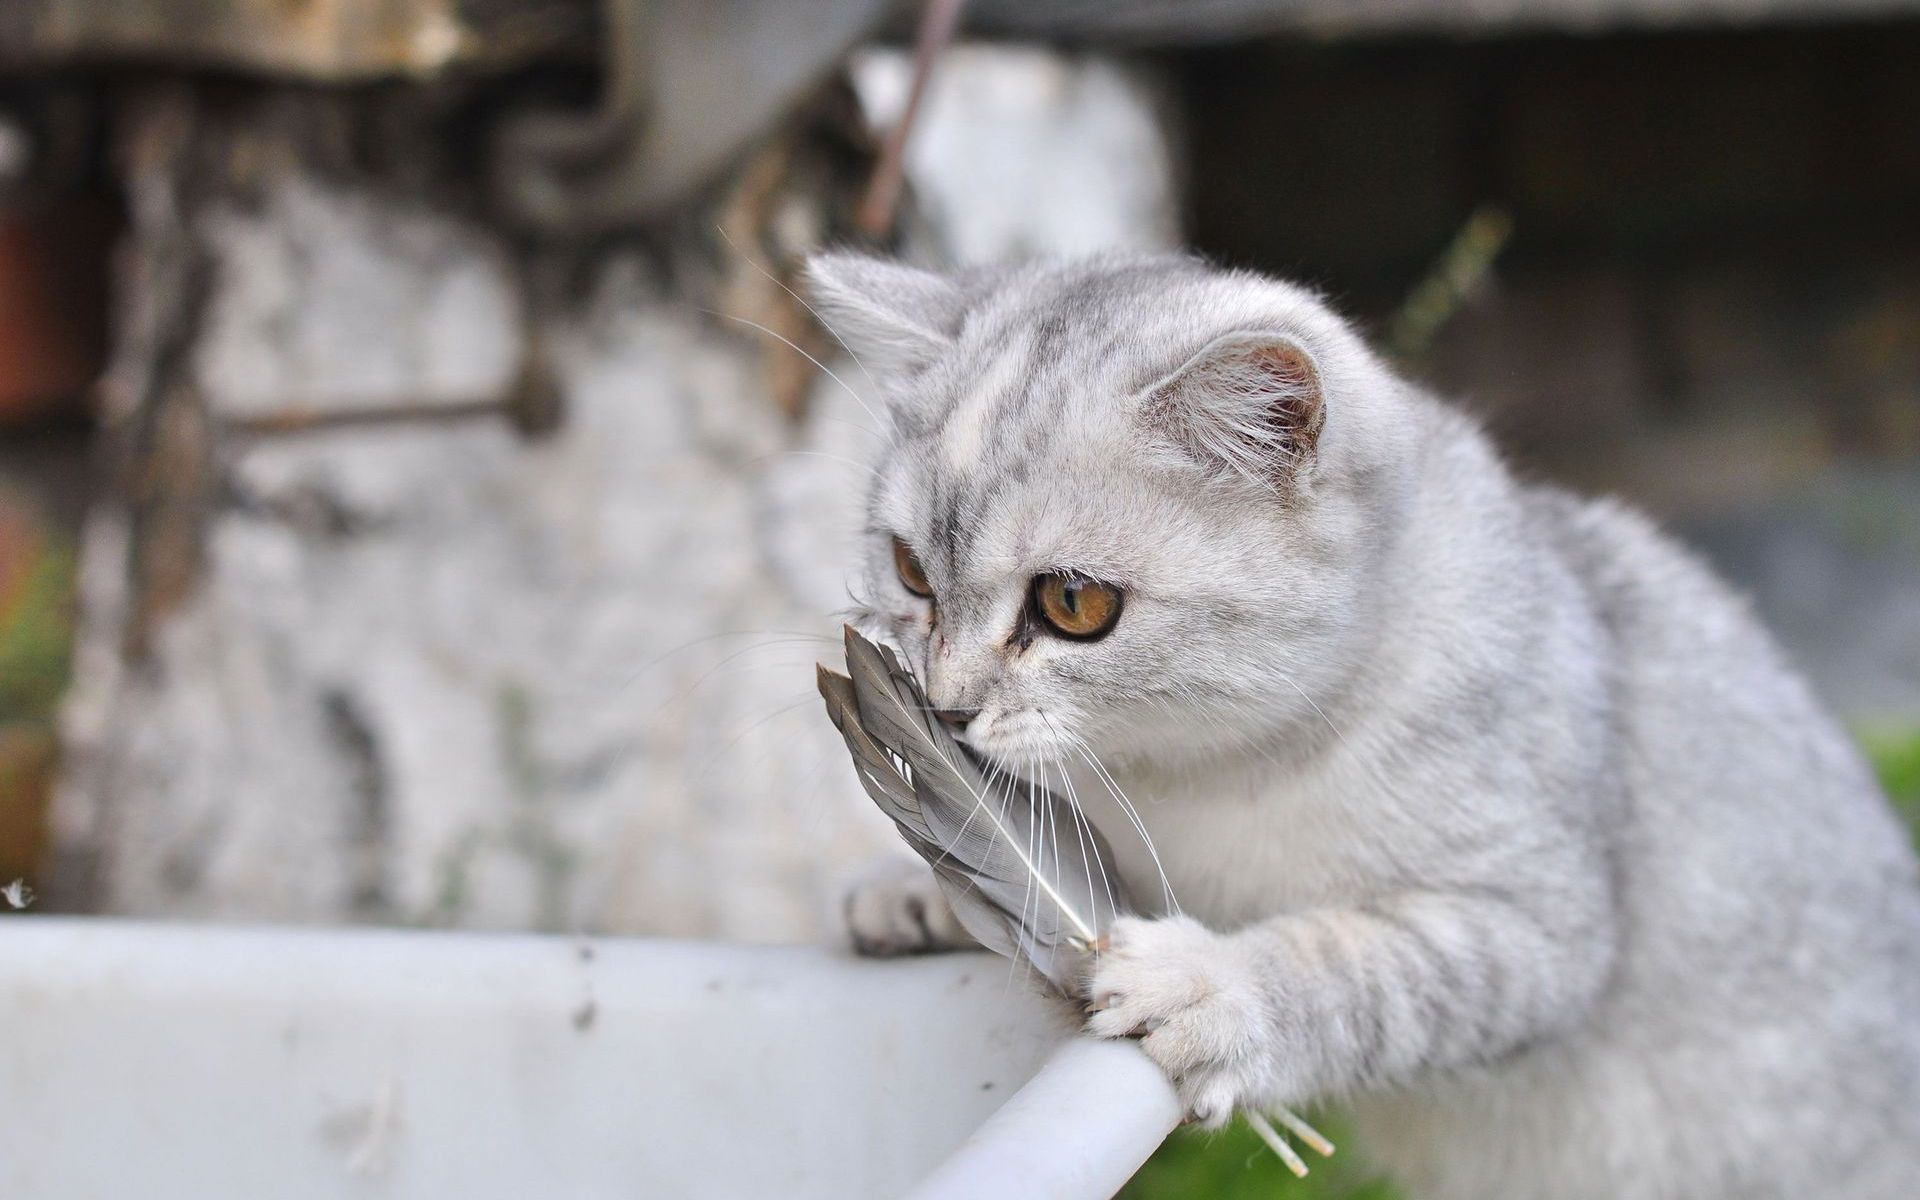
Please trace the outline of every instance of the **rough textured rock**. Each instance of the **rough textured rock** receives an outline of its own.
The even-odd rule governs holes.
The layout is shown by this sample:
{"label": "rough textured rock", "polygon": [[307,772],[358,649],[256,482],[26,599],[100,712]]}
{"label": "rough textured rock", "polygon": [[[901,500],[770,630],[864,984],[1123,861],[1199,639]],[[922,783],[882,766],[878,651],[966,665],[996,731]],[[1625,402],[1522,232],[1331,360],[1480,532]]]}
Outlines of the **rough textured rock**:
{"label": "rough textured rock", "polygon": [[[84,637],[64,729],[72,764],[56,808],[65,901],[121,912],[695,934],[770,941],[816,936],[841,873],[893,840],[859,792],[812,694],[812,666],[842,604],[859,474],[872,435],[857,366],[795,376],[793,353],[746,321],[810,344],[784,297],[740,251],[784,274],[795,250],[833,235],[834,171],[793,166],[810,155],[806,131],[785,133],[711,205],[662,231],[575,251],[516,247],[464,206],[328,164],[270,98],[209,111],[184,90],[129,105],[125,169],[134,227],[109,410],[124,460],[118,500],[94,517],[83,545]],[[1039,151],[1079,127],[1127,198],[1073,194],[1083,225],[1137,246],[1172,236],[1166,147],[1146,144],[1148,92],[1100,62],[980,52],[949,72],[950,85],[977,71],[1018,94],[979,119],[951,104],[929,111],[924,144],[958,154],[989,144],[976,119]],[[1067,236],[1051,215],[1010,211],[965,234],[939,216],[985,203],[918,158],[909,177],[929,211],[921,254],[970,257],[1053,248]],[[1120,105],[1080,103],[1089,89],[1109,89]]]}

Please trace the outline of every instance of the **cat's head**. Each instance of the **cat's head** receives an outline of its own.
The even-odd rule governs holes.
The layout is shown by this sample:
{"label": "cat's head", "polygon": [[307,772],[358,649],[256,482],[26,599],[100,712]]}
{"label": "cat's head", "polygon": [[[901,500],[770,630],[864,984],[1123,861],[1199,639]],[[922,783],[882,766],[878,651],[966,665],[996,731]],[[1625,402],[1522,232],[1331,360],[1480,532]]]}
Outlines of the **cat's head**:
{"label": "cat's head", "polygon": [[1372,573],[1381,556],[1407,438],[1395,434],[1400,385],[1314,296],[1290,286],[1177,258],[1106,258],[949,277],[863,256],[822,255],[809,271],[820,313],[869,371],[883,393],[885,436],[867,504],[858,624],[900,646],[970,746],[1007,766],[1074,761],[1086,747],[1105,761],[1144,759],[1167,763],[1326,730],[1315,704],[1344,688],[1370,630]]}

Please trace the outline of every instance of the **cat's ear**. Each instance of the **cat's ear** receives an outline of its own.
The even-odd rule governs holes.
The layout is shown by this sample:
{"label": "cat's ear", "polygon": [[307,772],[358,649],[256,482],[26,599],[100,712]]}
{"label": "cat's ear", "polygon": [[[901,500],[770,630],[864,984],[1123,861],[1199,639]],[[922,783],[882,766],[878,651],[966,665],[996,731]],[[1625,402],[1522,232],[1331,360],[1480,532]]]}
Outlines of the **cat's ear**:
{"label": "cat's ear", "polygon": [[911,373],[929,362],[956,337],[966,301],[960,288],[948,277],[888,260],[848,252],[826,252],[809,257],[806,270],[808,289],[823,322],[870,369],[890,374]]}
{"label": "cat's ear", "polygon": [[1320,373],[1307,349],[1291,339],[1271,334],[1245,331],[1217,339],[1167,377],[1147,389],[1143,413],[1148,426],[1207,469],[1278,487],[1292,481],[1312,460],[1325,412]]}

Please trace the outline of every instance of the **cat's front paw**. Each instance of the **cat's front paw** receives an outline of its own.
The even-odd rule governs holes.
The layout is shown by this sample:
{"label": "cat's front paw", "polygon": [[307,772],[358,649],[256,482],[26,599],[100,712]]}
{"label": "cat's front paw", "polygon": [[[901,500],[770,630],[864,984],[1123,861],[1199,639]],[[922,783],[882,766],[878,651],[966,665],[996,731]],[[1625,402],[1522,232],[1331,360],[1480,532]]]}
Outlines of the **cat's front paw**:
{"label": "cat's front paw", "polygon": [[1189,918],[1180,916],[1160,919],[1122,918],[1108,930],[1107,946],[1094,963],[1087,993],[1092,1011],[1086,1030],[1097,1037],[1135,1037],[1178,1087],[1186,1109],[1195,1121],[1216,1128],[1258,1097],[1268,1069],[1262,1030],[1264,1005],[1256,977],[1240,946]]}
{"label": "cat's front paw", "polygon": [[873,868],[847,890],[843,908],[846,925],[855,950],[864,956],[885,957],[976,948],[977,944],[953,914],[931,872],[924,864],[891,858]]}

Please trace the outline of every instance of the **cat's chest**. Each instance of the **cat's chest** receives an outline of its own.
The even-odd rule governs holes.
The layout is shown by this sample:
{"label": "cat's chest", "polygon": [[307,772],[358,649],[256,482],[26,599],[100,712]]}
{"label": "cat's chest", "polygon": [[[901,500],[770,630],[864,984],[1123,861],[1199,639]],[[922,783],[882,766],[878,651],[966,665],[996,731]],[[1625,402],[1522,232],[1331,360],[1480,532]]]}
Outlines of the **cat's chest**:
{"label": "cat's chest", "polygon": [[1120,873],[1139,907],[1165,912],[1168,889],[1181,910],[1219,929],[1230,929],[1288,910],[1352,901],[1378,890],[1390,873],[1390,861],[1369,830],[1356,795],[1338,793],[1343,784],[1336,778],[1277,783],[1226,774],[1215,779],[1169,783],[1138,775],[1115,780],[1139,821],[1129,815],[1112,788],[1080,789],[1080,800],[1109,843]]}

